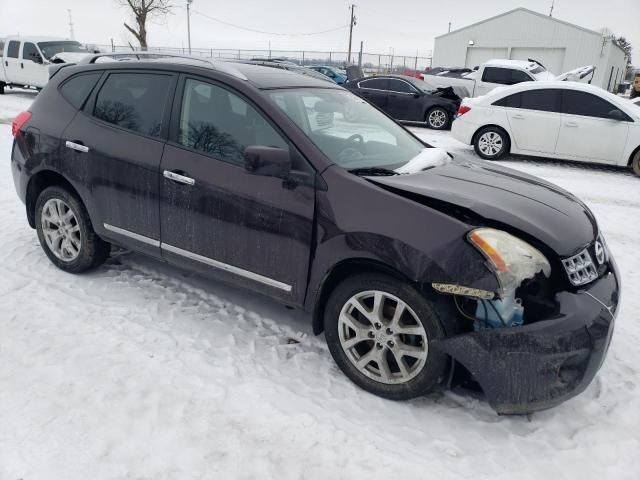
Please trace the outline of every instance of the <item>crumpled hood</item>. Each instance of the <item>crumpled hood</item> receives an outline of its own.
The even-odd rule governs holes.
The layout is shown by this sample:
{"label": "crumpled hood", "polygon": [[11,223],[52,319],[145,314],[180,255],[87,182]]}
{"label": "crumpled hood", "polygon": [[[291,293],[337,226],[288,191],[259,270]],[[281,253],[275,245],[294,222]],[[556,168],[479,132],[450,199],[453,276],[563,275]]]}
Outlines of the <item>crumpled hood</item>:
{"label": "crumpled hood", "polygon": [[534,237],[562,256],[570,256],[594,240],[597,235],[597,223],[591,212],[579,199],[568,192],[539,178],[488,162],[457,157],[449,163],[414,174],[383,177],[368,177],[372,182],[398,190],[402,190],[465,208],[486,219],[509,225]]}
{"label": "crumpled hood", "polygon": [[51,57],[50,61],[53,63],[73,63],[78,62],[91,53],[88,52],[61,52]]}

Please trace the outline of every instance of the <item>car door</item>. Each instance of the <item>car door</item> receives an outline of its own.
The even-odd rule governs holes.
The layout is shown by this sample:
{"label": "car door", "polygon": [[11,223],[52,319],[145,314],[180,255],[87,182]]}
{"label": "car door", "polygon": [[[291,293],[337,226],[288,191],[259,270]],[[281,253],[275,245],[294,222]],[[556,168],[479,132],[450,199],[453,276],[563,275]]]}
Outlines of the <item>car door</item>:
{"label": "car door", "polygon": [[95,230],[123,245],[139,249],[159,256],[160,226],[159,211],[160,163],[168,129],[168,117],[177,77],[173,74],[160,71],[138,70],[116,70],[105,74],[87,101],[83,110],[76,115],[63,134],[64,150],[81,181],[89,189],[90,209]]}
{"label": "car door", "polygon": [[[255,105],[238,93],[212,80],[185,76],[174,104],[171,138],[163,154],[160,212],[162,231],[162,255],[170,261],[190,264],[193,268],[221,278],[294,303],[301,303],[305,294],[313,232],[315,189],[313,170],[292,145]],[[244,151],[247,146],[269,146],[288,150],[292,159],[292,180],[253,174],[244,166]]]}
{"label": "car door", "polygon": [[422,103],[418,100],[419,94],[417,89],[404,80],[391,78],[388,85],[389,92],[387,100],[387,112],[394,118],[399,120],[414,121],[424,121],[422,113]]}
{"label": "car door", "polygon": [[513,94],[495,102],[494,105],[505,109],[511,133],[512,140],[520,151],[526,151],[554,155],[562,118],[561,109],[561,89],[534,89]]}
{"label": "car door", "polygon": [[[563,115],[557,147],[557,154],[565,158],[586,159],[606,163],[619,164],[625,150],[631,119],[616,106],[603,98],[592,93],[575,90],[564,89],[562,96],[562,109]],[[621,120],[610,118],[613,111],[619,112]]]}
{"label": "car door", "polygon": [[3,60],[4,60],[4,64],[7,83],[20,83],[22,80],[19,63],[20,45],[20,41],[14,40],[8,40],[7,53]]}
{"label": "car door", "polygon": [[388,78],[377,78],[366,79],[358,82],[358,86],[357,93],[370,103],[383,110],[387,111],[388,88],[389,82]]}
{"label": "car door", "polygon": [[48,80],[48,67],[44,63],[43,57],[34,43],[30,42],[24,42],[22,48],[22,53],[20,63],[22,79],[21,81],[28,85],[38,87],[40,88],[45,86]]}
{"label": "car door", "polygon": [[527,81],[532,81],[533,79],[527,72],[509,68],[493,67],[486,66],[482,73],[482,77],[476,81],[475,96],[479,96],[484,95],[497,87],[507,85],[513,85]]}

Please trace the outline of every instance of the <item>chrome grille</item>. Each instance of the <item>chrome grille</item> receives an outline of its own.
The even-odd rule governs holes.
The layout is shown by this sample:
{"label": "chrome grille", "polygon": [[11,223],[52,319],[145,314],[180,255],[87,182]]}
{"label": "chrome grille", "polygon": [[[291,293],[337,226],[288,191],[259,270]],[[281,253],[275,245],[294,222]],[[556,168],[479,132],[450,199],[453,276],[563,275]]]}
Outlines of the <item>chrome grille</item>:
{"label": "chrome grille", "polygon": [[588,250],[586,248],[576,255],[562,260],[563,265],[566,271],[570,281],[574,286],[578,286],[586,284],[598,278],[598,268],[594,263]]}

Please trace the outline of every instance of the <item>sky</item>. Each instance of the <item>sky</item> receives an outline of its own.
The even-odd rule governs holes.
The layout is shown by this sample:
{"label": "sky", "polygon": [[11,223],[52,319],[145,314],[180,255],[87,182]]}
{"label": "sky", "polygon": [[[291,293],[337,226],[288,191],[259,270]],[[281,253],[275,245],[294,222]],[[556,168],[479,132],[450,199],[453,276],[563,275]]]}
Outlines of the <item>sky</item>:
{"label": "sky", "polygon": [[[290,50],[347,51],[350,0],[320,0],[311,2],[299,0],[193,0],[191,20],[192,47],[213,48]],[[521,6],[548,15],[553,0],[521,0],[520,4],[509,0],[355,0],[357,24],[353,34],[354,51],[363,40],[365,52],[415,56],[428,56],[433,47],[434,37],[447,32],[449,23],[456,29]],[[127,41],[136,42],[121,24],[130,18],[127,9],[120,7],[117,0],[0,0],[0,36],[16,34],[46,35],[69,37],[69,21],[67,9],[71,9],[76,39],[84,43],[109,44],[111,37],[116,44],[126,45]],[[555,0],[554,17],[594,30],[606,27],[616,35],[626,36],[635,46],[634,64],[640,66],[640,0]],[[174,13],[149,25],[149,44],[155,46],[181,47],[187,45],[186,0],[174,0]],[[213,17],[224,22],[267,33],[250,32],[206,18]],[[333,31],[316,35],[299,35],[328,31]]]}

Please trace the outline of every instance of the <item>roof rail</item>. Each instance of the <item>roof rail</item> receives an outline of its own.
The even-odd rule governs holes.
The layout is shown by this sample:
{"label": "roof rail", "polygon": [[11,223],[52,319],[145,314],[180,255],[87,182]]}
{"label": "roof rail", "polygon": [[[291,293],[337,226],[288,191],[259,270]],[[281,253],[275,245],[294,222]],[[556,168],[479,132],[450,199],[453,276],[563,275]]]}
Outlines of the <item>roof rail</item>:
{"label": "roof rail", "polygon": [[88,55],[78,62],[78,64],[94,64],[101,58],[110,58],[114,61],[157,60],[163,59],[175,63],[182,63],[199,62],[205,64],[205,66],[212,69],[244,80],[249,80],[246,76],[228,62],[216,59],[176,54],[146,51],[132,51],[130,52],[118,52],[95,54]]}

